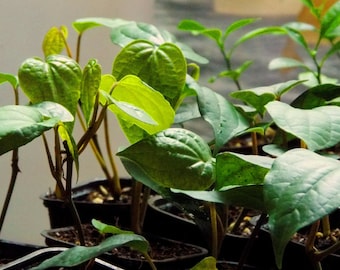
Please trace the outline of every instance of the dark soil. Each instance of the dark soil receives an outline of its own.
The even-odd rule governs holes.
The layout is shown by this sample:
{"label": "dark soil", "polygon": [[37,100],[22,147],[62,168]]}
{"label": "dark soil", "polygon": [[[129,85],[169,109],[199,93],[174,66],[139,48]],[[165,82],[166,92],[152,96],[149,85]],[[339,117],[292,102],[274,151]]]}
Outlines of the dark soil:
{"label": "dark soil", "polygon": [[[150,246],[150,257],[155,261],[159,261],[167,259],[171,259],[200,253],[202,251],[200,249],[190,245],[183,243],[175,241],[167,241],[161,238],[156,238],[145,236],[149,242]],[[106,237],[101,234],[91,225],[83,225],[86,245],[89,246],[97,245]],[[144,260],[143,256],[139,252],[132,250],[128,247],[119,247],[111,251],[112,255],[122,258],[131,259],[140,259]],[[68,230],[55,233],[54,231],[50,233],[51,237],[55,238],[68,243],[79,244],[79,242],[76,230]]]}

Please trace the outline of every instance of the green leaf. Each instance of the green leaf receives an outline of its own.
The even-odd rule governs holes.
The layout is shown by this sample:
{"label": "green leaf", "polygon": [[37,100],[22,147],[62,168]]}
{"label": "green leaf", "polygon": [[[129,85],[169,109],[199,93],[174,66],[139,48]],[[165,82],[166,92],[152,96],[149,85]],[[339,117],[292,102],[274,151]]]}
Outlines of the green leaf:
{"label": "green leaf", "polygon": [[[136,117],[132,118],[130,113],[126,113],[125,109],[121,107],[119,111],[117,111],[115,106],[109,106],[109,109],[116,113],[121,123],[125,122],[125,127],[123,129],[130,142],[135,142],[142,138],[139,136],[135,136],[134,132],[129,131],[128,128],[135,124],[137,126],[149,134],[153,134],[170,127],[173,124],[175,113],[169,103],[159,92],[154,90],[144,83],[137,77],[132,75],[128,75],[119,81],[115,87],[111,95],[114,100],[119,101],[120,105],[131,105],[137,116],[142,114],[140,112],[142,111],[152,119],[153,123],[149,123],[145,121],[141,121]],[[135,109],[139,109],[139,111]]]}
{"label": "green leaf", "polygon": [[117,27],[131,23],[131,21],[129,21],[121,19],[113,19],[97,17],[87,17],[89,18],[84,18],[78,19],[72,23],[73,26],[76,31],[80,34],[89,29],[100,26],[105,26],[111,28]]}
{"label": "green leaf", "polygon": [[51,258],[44,261],[39,265],[30,269],[39,270],[48,269],[55,266],[64,267],[71,267],[76,266],[89,260],[95,258],[104,253],[121,246],[128,246],[142,253],[147,253],[148,249],[148,243],[146,239],[139,235],[133,234],[119,234],[107,238],[103,242],[96,246],[87,247],[83,246],[78,246],[70,248],[63,252]]}
{"label": "green leaf", "polygon": [[226,205],[236,205],[247,208],[261,210],[265,211],[265,207],[263,195],[263,185],[247,185],[243,186],[236,185],[230,186],[223,190],[219,191],[214,190],[210,191],[188,191],[177,189],[171,189],[172,192],[177,193],[181,193],[189,196],[195,199],[210,202],[218,203]]}
{"label": "green leaf", "polygon": [[230,34],[248,25],[253,23],[259,19],[253,18],[247,18],[243,19],[237,20],[233,22],[226,28],[224,33],[224,37],[226,37]]}
{"label": "green leaf", "polygon": [[247,33],[242,36],[235,42],[233,47],[235,48],[246,41],[259,36],[266,34],[274,34],[278,35],[278,34],[282,35],[287,33],[286,32],[285,29],[279,26],[269,26],[271,27],[267,27],[257,28]]}
{"label": "green leaf", "polygon": [[340,23],[340,2],[337,2],[333,5],[332,5],[324,15],[321,20],[320,35],[321,38],[335,38],[332,34],[335,29],[339,27]]}
{"label": "green leaf", "polygon": [[101,82],[101,67],[96,59],[91,59],[85,67],[83,73],[81,84],[81,96],[80,94],[81,107],[83,114],[88,125],[92,118],[93,113],[96,100],[96,97],[98,93]]}
{"label": "green leaf", "polygon": [[60,54],[65,47],[65,44],[68,37],[68,31],[67,27],[63,25],[64,26],[60,26],[60,28],[56,27],[53,27],[49,29],[44,38],[42,46],[45,57],[49,55],[56,54]]}
{"label": "green leaf", "polygon": [[[308,72],[303,72],[299,74],[299,79],[305,81],[304,84],[309,87],[315,87],[321,84],[320,83],[317,79],[316,76],[317,75],[313,72],[312,71]],[[335,84],[339,81],[337,79],[331,78],[328,77],[322,74],[321,73],[320,79],[323,85],[324,84]]]}
{"label": "green leaf", "polygon": [[210,89],[205,87],[200,87],[196,89],[197,93],[198,103],[200,112],[202,116],[213,128],[215,139],[214,155],[216,155],[219,149],[227,142],[237,134],[249,127],[249,123],[246,118],[243,117],[233,105],[223,97]]}
{"label": "green leaf", "polygon": [[[68,57],[60,55],[51,55],[46,58],[46,62],[36,58],[30,58],[24,61],[19,70],[18,74],[20,85],[24,92],[33,104],[45,101],[52,101],[60,104],[66,108],[74,117],[75,115],[80,94],[81,69],[77,62]],[[72,123],[67,125],[72,131],[73,125]]]}
{"label": "green leaf", "polygon": [[268,112],[276,124],[285,131],[292,134],[305,142],[310,150],[314,151],[324,149],[333,146],[340,141],[340,128],[339,124],[340,118],[340,107],[336,106],[323,106],[308,110],[294,108],[282,102],[274,101],[269,103],[265,106]]}
{"label": "green leaf", "polygon": [[287,24],[289,25],[283,26],[287,33],[293,41],[300,45],[309,53],[310,53],[310,51],[308,45],[308,44],[305,39],[303,34],[298,30],[291,27],[291,25]]}
{"label": "green leaf", "polygon": [[214,257],[210,256],[208,257],[206,257],[203,259],[193,267],[189,270],[208,270],[206,269],[213,270],[217,270],[216,265],[216,259]]}
{"label": "green leaf", "polygon": [[17,76],[11,74],[5,73],[0,73],[0,84],[7,82],[11,84],[11,86],[15,89],[19,86],[19,82]]}
{"label": "green leaf", "polygon": [[117,154],[122,160],[126,159],[136,164],[143,170],[148,177],[157,183],[165,187],[171,187],[181,189],[204,190],[211,186],[215,180],[215,160],[212,158],[209,146],[197,135],[185,129],[174,128],[170,128],[140,141],[121,151]]}
{"label": "green leaf", "polygon": [[137,76],[149,85],[164,95],[174,107],[175,107],[185,84],[187,68],[186,65],[186,61],[180,49],[175,45],[171,43],[165,43],[159,46],[156,46],[150,42],[141,40],[137,40],[124,47],[120,53],[116,56],[113,67],[112,74],[119,80],[125,76],[131,74]]}
{"label": "green leaf", "polygon": [[226,187],[234,185],[248,185],[263,184],[264,177],[269,170],[272,163],[272,159],[267,157],[237,154],[235,153],[226,152],[216,155],[216,181],[215,190],[222,190]]}
{"label": "green leaf", "polygon": [[303,227],[312,223],[330,213],[339,206],[340,194],[340,183],[338,180],[340,176],[340,165],[339,161],[329,158],[323,157],[305,149],[294,149],[278,157],[274,163],[272,168],[266,177],[264,187],[264,196],[267,207],[269,216],[269,228],[271,232],[277,265],[281,266],[282,257],[286,245],[296,231]]}
{"label": "green leaf", "polygon": [[265,112],[265,105],[269,102],[279,99],[285,93],[290,90],[295,86],[302,83],[304,81],[292,80],[282,83],[280,83],[268,86],[264,86],[251,89],[247,89],[233,92],[230,95],[234,98],[239,99],[252,106],[263,116]]}
{"label": "green leaf", "polygon": [[199,34],[204,35],[210,38],[216,42],[218,44],[222,43],[221,37],[222,39],[222,32],[220,29],[216,28],[208,28],[203,25],[197,21],[195,20],[191,20],[185,19],[187,20],[182,20],[178,25],[178,29],[184,31],[188,31],[195,35]]}
{"label": "green leaf", "polygon": [[289,68],[296,68],[300,67],[306,69],[308,69],[304,63],[295,59],[291,58],[284,57],[281,57],[271,60],[268,66],[269,69],[271,70]]}
{"label": "green leaf", "polygon": [[304,92],[294,100],[292,101],[291,106],[303,109],[311,109],[317,107],[326,105],[333,100],[338,97],[339,97],[340,90],[340,86],[339,85],[329,84],[321,84],[323,85],[318,85],[312,88],[311,88]]}
{"label": "green leaf", "polygon": [[94,219],[92,219],[91,223],[99,232],[104,234],[108,233],[113,234],[133,234],[134,232],[132,231],[122,230],[119,228],[115,226],[106,224],[101,222],[101,221]]}
{"label": "green leaf", "polygon": [[24,145],[28,143],[37,137],[38,137],[44,132],[54,127],[59,122],[59,118],[45,118],[43,114],[41,114],[39,109],[33,107],[18,105],[9,105],[7,106],[0,107],[0,155]]}
{"label": "green leaf", "polygon": [[74,117],[72,115],[66,108],[59,104],[54,102],[44,101],[46,102],[43,102],[31,105],[31,107],[37,108],[42,115],[47,118],[56,118],[63,122],[72,122],[74,121]]}

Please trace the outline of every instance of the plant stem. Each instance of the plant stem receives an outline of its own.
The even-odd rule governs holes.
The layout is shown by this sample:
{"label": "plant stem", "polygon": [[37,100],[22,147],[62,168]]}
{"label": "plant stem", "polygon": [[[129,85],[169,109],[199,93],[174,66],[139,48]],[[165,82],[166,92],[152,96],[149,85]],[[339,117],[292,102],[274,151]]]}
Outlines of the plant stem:
{"label": "plant stem", "polygon": [[130,216],[131,214],[131,230],[138,234],[140,234],[142,230],[141,231],[140,220],[140,197],[142,190],[143,184],[133,179],[132,182],[132,195],[131,193],[132,198],[131,207],[131,211]]}
{"label": "plant stem", "polygon": [[18,166],[18,159],[19,161],[18,153],[18,149],[14,149],[12,152],[12,172],[10,182],[4,203],[3,207],[2,208],[0,219],[0,235],[1,233],[4,222],[13,192],[15,185],[18,173],[20,172],[20,170]]}
{"label": "plant stem", "polygon": [[73,164],[73,160],[72,156],[70,152],[66,141],[64,141],[63,143],[66,151],[66,162],[67,166],[66,183],[66,202],[69,207],[72,216],[74,221],[74,225],[78,233],[78,234],[80,245],[85,246],[85,240],[80,218],[72,197],[72,184]]}
{"label": "plant stem", "polygon": [[143,254],[145,258],[148,262],[152,270],[157,270],[157,269],[151,258],[148,253],[143,253]]}
{"label": "plant stem", "polygon": [[210,212],[211,228],[211,255],[215,258],[217,259],[218,255],[218,237],[217,224],[217,220],[216,205],[213,203],[209,203]]}

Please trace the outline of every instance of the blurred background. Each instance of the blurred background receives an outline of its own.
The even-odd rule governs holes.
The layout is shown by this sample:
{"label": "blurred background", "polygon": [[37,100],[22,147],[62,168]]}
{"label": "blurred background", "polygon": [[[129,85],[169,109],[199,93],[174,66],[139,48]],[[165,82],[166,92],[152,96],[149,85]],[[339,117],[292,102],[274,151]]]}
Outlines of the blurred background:
{"label": "blurred background", "polygon": [[[57,1],[39,0],[0,0],[0,72],[16,74],[19,66],[27,58],[35,56],[42,57],[41,43],[44,35],[50,27],[55,26],[66,25],[69,29],[69,41],[74,49],[76,36],[70,24],[78,18],[87,17],[101,17],[129,19],[151,23],[172,33],[181,41],[185,42],[196,51],[210,60],[209,64],[201,67],[201,83],[226,96],[231,91],[236,90],[234,85],[225,79],[219,79],[212,84],[208,82],[210,77],[224,69],[224,64],[218,50],[211,41],[203,37],[195,37],[185,32],[177,31],[177,23],[183,19],[196,19],[206,26],[224,28],[237,19],[248,17],[262,18],[253,27],[258,27],[266,25],[279,25],[289,21],[296,20],[301,11],[302,6],[299,0],[155,0],[99,0],[95,1],[85,0],[61,0]],[[37,138],[33,143],[21,148],[19,152],[20,156],[19,164],[21,172],[18,178],[15,190],[0,238],[38,244],[43,244],[43,239],[39,234],[44,229],[49,228],[47,212],[39,198],[41,194],[54,189],[54,183],[51,178],[41,138]],[[284,37],[276,38],[266,36],[250,41],[246,47],[241,47],[235,54],[237,61],[254,60],[257,64],[250,68],[243,80],[243,88],[272,84],[287,80],[292,74],[268,71],[267,66],[270,59],[295,50]],[[110,43],[109,30],[103,27],[88,31],[84,37],[81,55],[81,65],[85,64],[89,58],[97,58],[103,67],[103,72],[110,73],[112,61],[119,48]],[[81,155],[79,183],[86,182],[95,178],[102,177],[102,173],[90,150]],[[0,203],[2,204],[9,183],[11,158],[11,154],[6,154],[0,157]],[[13,97],[11,87],[7,84],[2,84],[0,88],[0,106],[13,103]],[[122,145],[127,145],[126,141],[122,134],[117,132],[116,119],[112,119],[112,130],[116,133],[115,139],[112,143],[115,150]],[[193,121],[191,127],[204,135],[209,136],[209,132],[202,123]],[[120,164],[121,175],[126,177],[126,173]],[[21,105],[27,101],[21,96]],[[249,31],[252,27],[247,27],[241,31]]]}

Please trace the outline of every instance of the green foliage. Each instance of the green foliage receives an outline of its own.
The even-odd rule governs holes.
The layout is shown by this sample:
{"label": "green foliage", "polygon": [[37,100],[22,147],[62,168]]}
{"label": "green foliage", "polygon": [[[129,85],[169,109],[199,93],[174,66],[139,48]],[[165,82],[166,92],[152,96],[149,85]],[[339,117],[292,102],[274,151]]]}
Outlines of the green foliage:
{"label": "green foliage", "polygon": [[280,156],[275,160],[272,168],[266,176],[264,187],[264,194],[265,202],[269,216],[269,227],[271,232],[277,265],[281,267],[284,248],[295,232],[301,228],[310,224],[330,213],[338,207],[340,198],[339,193],[340,188],[338,179],[340,175],[339,166],[339,161],[330,158],[324,157],[305,149],[294,149]]}
{"label": "green foliage", "polygon": [[73,121],[73,118],[67,110],[58,104],[48,102],[44,102],[35,106],[11,105],[0,107],[0,155],[24,145],[28,143],[37,137],[38,137],[44,132],[56,126],[59,122],[64,121],[66,122]]}

